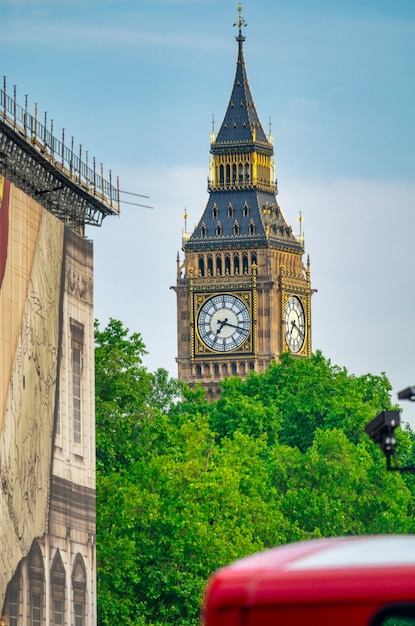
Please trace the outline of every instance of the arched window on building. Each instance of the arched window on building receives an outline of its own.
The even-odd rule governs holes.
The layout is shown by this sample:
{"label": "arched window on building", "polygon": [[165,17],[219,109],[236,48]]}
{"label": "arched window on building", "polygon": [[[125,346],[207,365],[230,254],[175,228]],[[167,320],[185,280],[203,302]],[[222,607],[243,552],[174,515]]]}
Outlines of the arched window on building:
{"label": "arched window on building", "polygon": [[230,202],[228,206],[228,218],[232,218],[234,215],[234,209],[232,203]]}
{"label": "arched window on building", "polygon": [[70,322],[71,338],[72,389],[72,414],[73,436],[73,443],[81,445],[82,441],[82,374],[84,335],[84,325],[76,320],[71,318]]}
{"label": "arched window on building", "polygon": [[235,235],[239,235],[240,233],[240,227],[238,221],[236,220],[234,224],[233,230],[233,234]]}
{"label": "arched window on building", "polygon": [[86,595],[86,570],[82,556],[78,554],[75,559],[72,575],[73,599],[74,626],[85,626]]}
{"label": "arched window on building", "polygon": [[237,375],[237,364],[233,362],[231,366],[232,374],[233,375]]}
{"label": "arched window on building", "polygon": [[248,254],[244,252],[242,260],[243,268],[243,273],[246,274],[248,273],[249,267]]}
{"label": "arched window on building", "polygon": [[29,581],[29,594],[31,626],[41,626],[43,623],[44,599],[44,566],[42,554],[38,544],[35,540],[32,546],[28,559]]}
{"label": "arched window on building", "polygon": [[8,626],[17,626],[20,622],[20,612],[19,608],[22,602],[21,593],[22,586],[21,569],[20,564],[8,586],[5,601],[5,614],[7,617],[7,622]]}
{"label": "arched window on building", "polygon": [[251,220],[250,224],[248,229],[249,235],[254,235],[256,230],[254,222]]}
{"label": "arched window on building", "polygon": [[216,236],[221,236],[223,231],[222,232],[222,227],[221,222],[218,222],[218,223],[216,227]]}
{"label": "arched window on building", "polygon": [[52,597],[52,605],[51,603],[52,615],[51,623],[54,626],[63,626],[65,621],[65,598],[66,576],[65,570],[59,549],[58,549],[53,560],[51,571]]}
{"label": "arched window on building", "polygon": [[201,377],[202,375],[202,368],[200,364],[197,364],[196,367],[196,376]]}

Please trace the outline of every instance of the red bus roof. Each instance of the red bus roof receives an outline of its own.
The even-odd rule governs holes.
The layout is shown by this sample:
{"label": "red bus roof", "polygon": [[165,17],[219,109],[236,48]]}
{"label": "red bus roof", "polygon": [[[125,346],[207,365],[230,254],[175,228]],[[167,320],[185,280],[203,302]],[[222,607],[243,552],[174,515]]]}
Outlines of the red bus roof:
{"label": "red bus roof", "polygon": [[[253,607],[300,605],[367,603],[372,603],[373,607],[385,602],[415,602],[415,536],[403,535],[374,536],[332,538],[292,544],[272,549],[243,559],[215,573],[209,583],[206,595],[206,617],[217,611],[236,609],[244,610]],[[216,623],[207,619],[205,624]]]}

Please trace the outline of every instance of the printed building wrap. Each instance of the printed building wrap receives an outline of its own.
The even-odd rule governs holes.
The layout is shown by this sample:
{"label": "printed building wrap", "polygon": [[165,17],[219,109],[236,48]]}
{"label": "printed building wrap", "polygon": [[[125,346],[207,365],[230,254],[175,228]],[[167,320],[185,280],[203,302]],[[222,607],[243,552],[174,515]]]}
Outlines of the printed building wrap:
{"label": "printed building wrap", "polygon": [[95,565],[95,441],[93,342],[93,267],[92,244],[69,228],[39,204],[4,178],[0,176],[0,427],[0,543],[0,595],[6,624],[96,624]]}
{"label": "printed building wrap", "polygon": [[103,165],[97,173],[95,157],[92,167],[70,148],[52,134],[38,119],[36,107],[34,117],[16,101],[16,87],[11,99],[4,78],[4,88],[0,90],[0,482],[0,615],[6,626],[95,626],[97,620],[95,538],[95,414],[94,387],[93,243],[85,237],[85,225],[101,226],[104,216],[120,214],[119,183],[115,188],[104,176]]}

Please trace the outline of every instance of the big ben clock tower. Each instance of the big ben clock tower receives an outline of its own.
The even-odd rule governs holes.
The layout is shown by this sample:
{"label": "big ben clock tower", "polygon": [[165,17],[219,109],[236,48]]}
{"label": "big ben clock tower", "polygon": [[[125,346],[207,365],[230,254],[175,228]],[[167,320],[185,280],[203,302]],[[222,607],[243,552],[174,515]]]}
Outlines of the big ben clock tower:
{"label": "big ben clock tower", "polygon": [[176,287],[178,320],[178,379],[191,384],[201,382],[212,398],[217,394],[219,380],[229,376],[245,376],[252,370],[261,372],[285,350],[298,357],[308,357],[311,353],[311,303],[310,264],[303,265],[304,245],[302,236],[296,237],[285,220],[276,198],[277,190],[274,168],[272,137],[265,135],[252,98],[245,67],[242,30],[245,24],[240,4],[236,24],[238,49],[235,78],[228,106],[217,136],[212,135],[210,169],[208,185],[209,197],[203,213],[192,234],[183,236],[183,261],[178,254]]}

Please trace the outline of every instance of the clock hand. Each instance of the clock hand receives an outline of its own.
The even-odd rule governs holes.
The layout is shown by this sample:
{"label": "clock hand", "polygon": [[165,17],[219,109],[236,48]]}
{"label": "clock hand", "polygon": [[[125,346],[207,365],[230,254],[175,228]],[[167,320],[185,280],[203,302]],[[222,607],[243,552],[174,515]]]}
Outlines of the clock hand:
{"label": "clock hand", "polygon": [[226,321],[224,325],[231,326],[229,327],[235,328],[239,330],[244,331],[247,333],[249,331],[246,328],[232,324]]}
{"label": "clock hand", "polygon": [[303,332],[296,323],[296,322],[294,319],[291,323],[292,327],[290,333],[291,336],[294,329],[296,329],[299,334],[304,338],[304,334]]}
{"label": "clock hand", "polygon": [[218,324],[220,324],[220,327],[217,329],[216,334],[218,335],[221,331],[223,327],[223,326],[227,324],[227,318],[224,319],[226,320],[218,320]]}

